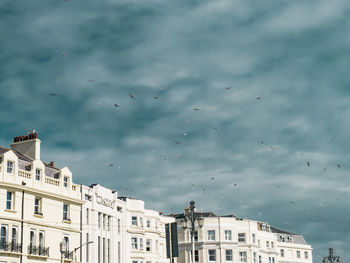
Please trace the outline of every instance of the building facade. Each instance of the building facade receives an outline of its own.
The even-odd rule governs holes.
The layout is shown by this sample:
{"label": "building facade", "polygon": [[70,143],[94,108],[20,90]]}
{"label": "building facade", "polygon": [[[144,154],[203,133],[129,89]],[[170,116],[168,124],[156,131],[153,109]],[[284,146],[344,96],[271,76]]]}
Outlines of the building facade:
{"label": "building facade", "polygon": [[165,224],[175,222],[174,217],[164,216],[158,212],[153,210],[145,209],[144,205],[144,201],[130,198],[121,197],[120,199],[124,201],[126,205],[125,216],[123,224],[125,233],[125,241],[126,263],[169,263],[170,261],[166,256],[166,247]]}
{"label": "building facade", "polygon": [[[254,263],[312,263],[312,250],[311,246],[307,244],[301,235],[294,234],[272,227],[265,223],[246,219],[238,219],[235,215],[221,216],[216,216],[213,212],[199,214],[202,220],[196,222],[196,233],[194,237],[195,243],[195,262],[206,263],[212,263],[216,262],[221,263],[227,262]],[[178,214],[173,216],[175,217],[178,225],[179,253],[178,263],[192,263],[192,254],[191,237],[189,223],[184,214]]]}
{"label": "building facade", "polygon": [[80,245],[80,213],[82,204],[79,185],[74,184],[72,180],[72,174],[67,167],[60,169],[54,166],[53,161],[49,164],[40,161],[40,141],[36,132],[28,135],[15,137],[10,149],[0,147],[0,208],[1,212],[0,221],[0,263],[64,262],[80,262],[79,255],[74,255],[74,249]]}
{"label": "building facade", "polygon": [[[125,202],[119,199],[118,200],[117,192],[99,185],[100,184],[94,184],[96,185],[86,186],[82,185],[82,198],[85,202],[82,209],[82,247],[80,252],[83,263],[120,263],[127,262],[125,258],[125,253],[122,249],[124,244],[123,217],[125,209]],[[93,243],[88,244],[89,242],[93,241]]]}

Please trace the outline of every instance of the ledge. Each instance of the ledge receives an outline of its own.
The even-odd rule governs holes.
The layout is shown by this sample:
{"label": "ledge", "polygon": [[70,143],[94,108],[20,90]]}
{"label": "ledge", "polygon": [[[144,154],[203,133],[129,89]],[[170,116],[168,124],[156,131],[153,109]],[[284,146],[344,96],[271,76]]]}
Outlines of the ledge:
{"label": "ledge", "polygon": [[41,214],[33,214],[33,217],[42,218],[43,218],[43,215]]}
{"label": "ledge", "polygon": [[62,222],[68,224],[72,224],[71,220],[70,219],[68,220],[62,220]]}
{"label": "ledge", "polygon": [[17,210],[7,209],[6,209],[3,211],[13,213],[17,213]]}

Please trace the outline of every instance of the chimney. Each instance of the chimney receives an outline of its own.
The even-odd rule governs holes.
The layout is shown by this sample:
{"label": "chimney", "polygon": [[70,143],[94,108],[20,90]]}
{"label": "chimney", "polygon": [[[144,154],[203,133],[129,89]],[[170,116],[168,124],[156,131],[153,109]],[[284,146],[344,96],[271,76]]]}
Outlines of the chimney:
{"label": "chimney", "polygon": [[40,145],[41,141],[38,138],[38,133],[37,133],[33,131],[29,134],[22,136],[18,136],[14,137],[13,142],[10,146],[11,146],[11,149],[16,151],[24,155],[25,155],[34,160],[40,160]]}
{"label": "chimney", "polygon": [[50,161],[49,165],[53,167],[54,167],[54,161]]}

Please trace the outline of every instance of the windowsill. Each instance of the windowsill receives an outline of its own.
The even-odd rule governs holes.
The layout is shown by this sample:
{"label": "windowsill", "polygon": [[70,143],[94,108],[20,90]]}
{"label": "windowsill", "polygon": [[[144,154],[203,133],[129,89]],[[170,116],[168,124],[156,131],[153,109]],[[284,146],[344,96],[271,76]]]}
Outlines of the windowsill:
{"label": "windowsill", "polygon": [[70,219],[63,219],[62,222],[67,224],[71,224],[72,223]]}
{"label": "windowsill", "polygon": [[39,218],[43,218],[43,214],[33,214],[33,216]]}
{"label": "windowsill", "polygon": [[17,211],[12,209],[6,209],[3,211],[13,213],[17,213]]}

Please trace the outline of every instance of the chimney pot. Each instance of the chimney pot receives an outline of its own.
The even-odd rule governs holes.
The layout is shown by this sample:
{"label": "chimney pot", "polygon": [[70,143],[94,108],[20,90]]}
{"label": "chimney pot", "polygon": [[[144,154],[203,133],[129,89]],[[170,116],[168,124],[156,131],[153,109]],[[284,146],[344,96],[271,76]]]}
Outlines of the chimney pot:
{"label": "chimney pot", "polygon": [[54,161],[50,161],[49,165],[53,167],[54,167]]}

